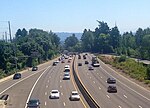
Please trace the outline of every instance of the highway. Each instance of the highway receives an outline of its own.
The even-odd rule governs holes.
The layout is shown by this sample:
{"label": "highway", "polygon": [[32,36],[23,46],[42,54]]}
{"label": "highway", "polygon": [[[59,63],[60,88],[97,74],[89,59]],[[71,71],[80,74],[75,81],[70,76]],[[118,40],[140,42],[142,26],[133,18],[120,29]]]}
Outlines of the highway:
{"label": "highway", "polygon": [[[100,67],[94,67],[94,70],[90,71],[88,69],[88,65],[83,63],[86,61],[83,58],[83,53],[81,56],[81,60],[76,57],[76,62],[75,66],[76,68],[76,72],[78,75],[83,84],[86,88],[95,101],[98,103],[101,108],[141,108],[149,108],[150,104],[150,92],[142,87],[141,87],[115,72],[103,63],[100,60]],[[106,81],[108,77],[112,77],[116,78],[117,82],[116,84],[118,92],[116,93],[108,93],[107,90],[108,84]],[[91,64],[91,57],[93,57],[89,54],[88,53],[86,60],[88,60]],[[78,66],[77,62],[78,63],[82,63],[83,64],[82,66]]]}
{"label": "highway", "polygon": [[[76,90],[80,93],[75,83],[74,78],[72,75],[72,71],[70,72],[71,74],[71,79],[69,80],[63,80],[64,70],[64,66],[67,64],[73,65],[71,64],[73,63],[67,63],[67,61],[66,59],[65,63],[58,63],[57,66],[52,66],[52,62],[54,61],[51,61],[40,66],[39,67],[38,71],[26,71],[23,73],[22,74],[22,78],[17,80],[13,80],[12,78],[0,83],[0,94],[9,94],[10,99],[6,108],[26,108],[27,106],[26,102],[27,103],[29,99],[39,99],[41,104],[40,105],[41,108],[74,108],[78,107],[80,108],[84,108],[88,107],[88,105],[82,96],[82,94],[80,94],[81,98],[80,101],[70,101],[69,98],[70,95],[72,90]],[[49,98],[50,94],[50,91],[53,89],[58,89],[60,93],[60,98],[58,99],[51,99]]]}
{"label": "highway", "polygon": [[[25,70],[22,74],[22,78],[17,80],[14,80],[11,78],[5,81],[1,81],[0,84],[0,95],[5,94],[9,94],[10,99],[6,108],[25,108],[27,107],[27,103],[29,99],[39,99],[41,104],[40,105],[41,108],[77,108],[75,107],[82,108],[89,108],[88,104],[82,95],[76,84],[72,71],[70,72],[71,76],[70,80],[63,80],[64,70],[65,65],[68,64],[72,67],[73,61],[73,59],[71,63],[66,62],[68,61],[66,58],[65,63],[59,63],[55,66],[52,66],[53,60],[38,66],[39,67],[38,71]],[[100,67],[94,67],[94,70],[89,71],[88,68],[88,64],[84,64],[85,60],[89,61],[90,64],[92,55],[88,54],[86,59],[83,59],[83,53],[80,60],[77,55],[75,58],[75,64],[74,62],[75,71],[83,85],[90,95],[96,102],[100,107],[101,108],[149,108],[150,104],[150,91],[149,91],[142,87],[129,80],[116,72],[107,66],[107,65],[100,61]],[[115,78],[117,82],[116,84],[118,92],[116,93],[108,93],[107,90],[108,84],[106,81],[108,77],[113,77]],[[81,97],[80,101],[70,101],[69,98],[70,95],[72,90],[77,90],[80,94]],[[50,99],[50,92],[54,89],[58,89],[60,92],[60,98],[58,99]],[[82,63],[82,66],[78,66],[78,63]]]}

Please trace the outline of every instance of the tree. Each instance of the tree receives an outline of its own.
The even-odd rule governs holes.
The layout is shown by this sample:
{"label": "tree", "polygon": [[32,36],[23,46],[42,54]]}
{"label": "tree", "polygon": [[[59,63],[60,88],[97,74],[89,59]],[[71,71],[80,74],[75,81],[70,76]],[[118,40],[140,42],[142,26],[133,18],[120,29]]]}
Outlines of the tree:
{"label": "tree", "polygon": [[110,37],[109,41],[110,45],[114,48],[112,49],[115,49],[120,46],[120,37],[121,39],[119,31],[116,25],[115,27],[110,30]]}
{"label": "tree", "polygon": [[16,33],[16,38],[20,37],[21,35],[22,37],[22,33],[21,29],[18,29]]}
{"label": "tree", "polygon": [[81,38],[83,50],[86,51],[92,51],[94,46],[94,36],[93,32],[89,30],[88,32],[86,29],[85,29],[83,34]]}
{"label": "tree", "polygon": [[73,46],[74,47],[79,41],[77,38],[76,36],[75,38],[75,34],[71,34],[73,35],[68,37],[65,39],[65,45],[68,50],[70,49],[71,51]]}
{"label": "tree", "polygon": [[27,36],[27,32],[25,28],[23,28],[22,31],[22,36]]}
{"label": "tree", "polygon": [[144,34],[143,35],[143,31],[140,27],[136,32],[135,37],[136,41],[136,45],[139,46],[141,46],[142,40],[142,38]]}

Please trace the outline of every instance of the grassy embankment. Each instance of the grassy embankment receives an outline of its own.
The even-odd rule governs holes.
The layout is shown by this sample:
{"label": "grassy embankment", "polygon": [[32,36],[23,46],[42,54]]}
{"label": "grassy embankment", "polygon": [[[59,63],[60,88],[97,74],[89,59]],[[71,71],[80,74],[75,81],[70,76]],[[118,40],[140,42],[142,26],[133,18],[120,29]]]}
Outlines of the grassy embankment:
{"label": "grassy embankment", "polygon": [[144,83],[149,85],[150,88],[150,66],[146,65],[142,64],[144,63],[139,63],[132,59],[128,58],[127,58],[124,56],[119,57],[107,56],[99,56],[100,59],[107,64],[109,64],[116,68],[117,69],[118,69],[122,72],[130,76],[130,77],[135,79],[141,82],[145,82]]}

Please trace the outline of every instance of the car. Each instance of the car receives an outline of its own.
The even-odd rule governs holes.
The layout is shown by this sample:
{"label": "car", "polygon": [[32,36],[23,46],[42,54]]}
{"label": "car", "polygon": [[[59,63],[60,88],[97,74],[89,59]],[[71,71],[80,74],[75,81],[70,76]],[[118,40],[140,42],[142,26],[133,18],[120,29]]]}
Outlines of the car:
{"label": "car", "polygon": [[83,59],[86,59],[86,55],[83,55]]}
{"label": "car", "polygon": [[89,62],[87,61],[85,61],[85,64],[89,64]]}
{"label": "car", "polygon": [[59,63],[59,60],[54,61],[57,63]]}
{"label": "car", "polygon": [[70,72],[70,67],[66,67],[64,71],[65,72]]}
{"label": "car", "polygon": [[74,100],[75,101],[79,101],[80,100],[80,96],[78,92],[76,91],[72,91],[70,96],[70,100],[73,101]]}
{"label": "car", "polygon": [[64,59],[63,61],[62,59],[61,63],[65,63]]}
{"label": "car", "polygon": [[65,79],[69,80],[70,79],[70,75],[67,71],[64,75],[64,79],[63,77],[64,81]]}
{"label": "car", "polygon": [[37,65],[36,67],[35,65],[33,68],[32,66],[32,71],[37,71],[38,69]]}
{"label": "car", "polygon": [[21,77],[21,73],[15,73],[13,77],[13,79],[20,79]]}
{"label": "car", "polygon": [[69,63],[72,61],[68,60],[68,64]]}
{"label": "car", "polygon": [[107,80],[107,83],[111,84],[112,83],[116,83],[116,79],[115,79],[111,77],[110,76]]}
{"label": "car", "polygon": [[65,65],[65,69],[67,68],[71,68],[70,67],[69,65]]}
{"label": "car", "polygon": [[82,66],[82,63],[78,63],[78,66]]}
{"label": "car", "polygon": [[78,55],[78,59],[81,59],[81,55]]}
{"label": "car", "polygon": [[107,92],[112,93],[117,93],[117,87],[114,85],[109,85],[107,89]]}
{"label": "car", "polygon": [[[0,99],[0,106],[3,106],[7,105],[9,100],[9,95],[7,94],[5,94],[1,96]],[[0,107],[0,108],[1,108],[2,107]]]}
{"label": "car", "polygon": [[89,66],[89,70],[94,70],[93,66]]}
{"label": "car", "polygon": [[53,65],[54,66],[58,65],[57,64],[54,60]]}
{"label": "car", "polygon": [[28,103],[27,104],[27,108],[40,108],[40,101],[37,99],[30,99]]}
{"label": "car", "polygon": [[57,90],[52,90],[50,93],[50,98],[53,99],[59,99],[60,95],[60,92]]}

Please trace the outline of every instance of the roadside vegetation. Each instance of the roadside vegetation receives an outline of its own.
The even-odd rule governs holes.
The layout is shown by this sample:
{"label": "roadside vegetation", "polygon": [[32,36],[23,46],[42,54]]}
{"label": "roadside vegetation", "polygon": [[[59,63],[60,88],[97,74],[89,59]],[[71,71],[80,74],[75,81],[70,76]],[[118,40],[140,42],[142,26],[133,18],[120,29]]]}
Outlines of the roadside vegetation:
{"label": "roadside vegetation", "polygon": [[126,58],[126,56],[117,57],[107,56],[99,56],[100,59],[104,62],[111,65],[117,69],[121,70],[119,71],[122,72],[130,76],[130,77],[135,79],[141,82],[144,82],[146,84],[150,84],[150,65],[144,65],[143,63],[137,62],[134,60],[130,58]]}
{"label": "roadside vegetation", "polygon": [[35,29],[31,29],[28,31],[27,32],[25,28],[23,30],[19,29],[17,30],[15,38],[11,41],[3,40],[0,41],[0,78],[1,78],[5,77],[25,68],[35,66],[46,61],[51,59],[59,54],[60,46],[59,47],[60,42],[60,38],[57,35],[50,31],[51,32],[42,31],[44,30]]}

